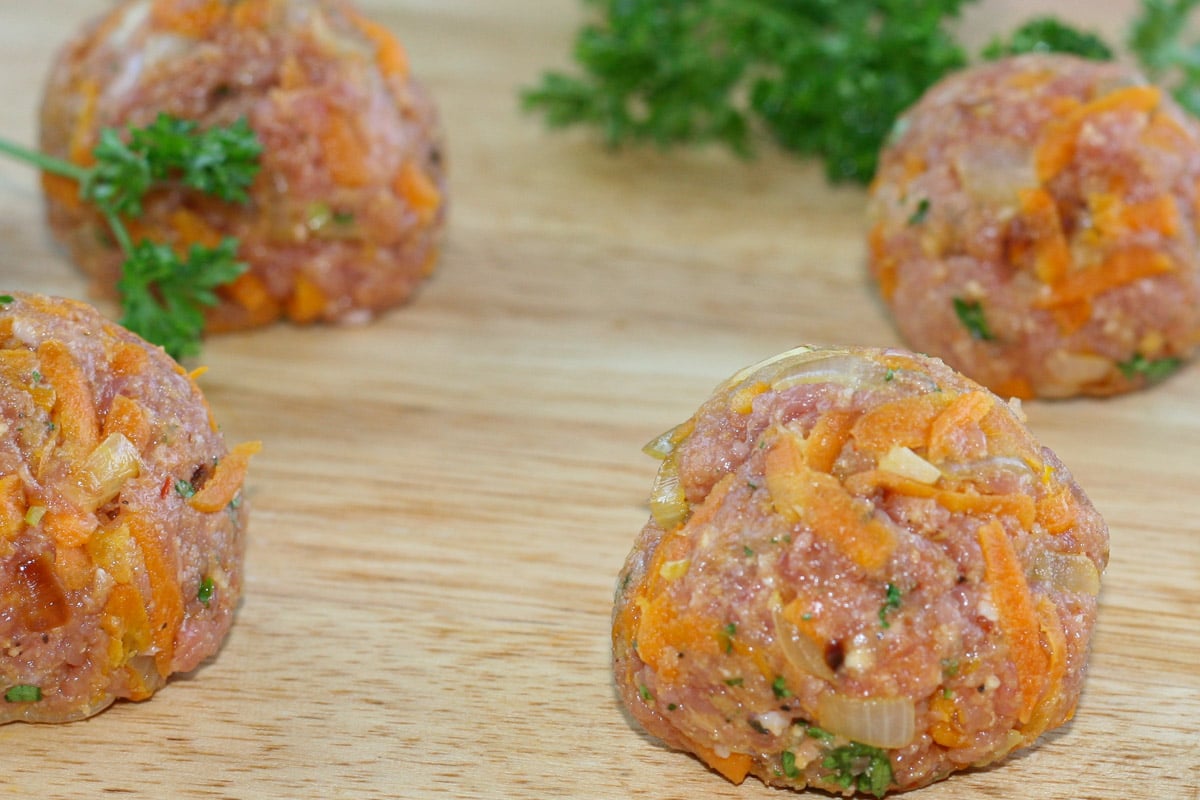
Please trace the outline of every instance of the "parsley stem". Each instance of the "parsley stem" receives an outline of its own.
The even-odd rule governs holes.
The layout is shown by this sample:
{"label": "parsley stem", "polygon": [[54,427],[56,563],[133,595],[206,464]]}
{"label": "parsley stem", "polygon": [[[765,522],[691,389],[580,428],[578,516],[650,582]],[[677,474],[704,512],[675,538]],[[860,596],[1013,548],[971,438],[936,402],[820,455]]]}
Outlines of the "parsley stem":
{"label": "parsley stem", "polygon": [[54,157],[34,149],[30,149],[0,137],[0,152],[35,165],[46,171],[76,180],[82,184],[91,174],[91,169],[83,167],[68,161]]}

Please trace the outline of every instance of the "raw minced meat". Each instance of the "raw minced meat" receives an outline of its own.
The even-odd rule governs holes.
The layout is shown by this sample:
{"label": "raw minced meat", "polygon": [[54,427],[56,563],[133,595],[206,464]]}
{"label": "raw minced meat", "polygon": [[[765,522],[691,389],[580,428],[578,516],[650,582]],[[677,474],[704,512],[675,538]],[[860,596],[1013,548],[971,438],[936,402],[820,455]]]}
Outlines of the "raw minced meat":
{"label": "raw minced meat", "polygon": [[245,470],[257,442],[228,449],[193,378],[162,352],[84,304],[64,299],[16,293],[0,297],[0,693],[0,721],[62,722],[90,716],[120,698],[139,700],[151,696],[173,673],[190,671],[218,650],[232,622],[241,592],[248,506],[241,500]]}
{"label": "raw minced meat", "polygon": [[[41,146],[47,153],[87,165],[102,129],[147,126],[162,112],[196,122],[202,129],[246,119],[262,144],[261,169],[246,206],[224,203],[179,186],[149,194],[142,215],[130,221],[133,237],[168,242],[182,250],[194,243],[212,247],[229,235],[240,240],[239,256],[250,269],[220,293],[221,303],[208,314],[208,330],[243,328],[285,317],[297,322],[362,321],[407,300],[435,266],[446,211],[443,143],[432,99],[412,77],[405,52],[390,30],[364,16],[347,0],[125,0],[93,22],[63,48],[51,70],[41,107]],[[98,214],[78,201],[78,187],[67,178],[45,177],[49,225],[103,295],[114,294],[123,257]]]}
{"label": "raw minced meat", "polygon": [[908,347],[935,355],[1003,396],[1052,397],[1111,394],[1137,389],[1165,376],[1193,355],[1200,338],[1200,126],[1165,92],[1124,64],[1095,62],[1058,53],[1018,56],[954,73],[934,86],[899,119],[870,190],[870,266]]}
{"label": "raw minced meat", "polygon": [[1108,558],[1108,531],[1102,519],[1061,461],[1032,438],[1018,409],[936,359],[897,350],[798,348],[743,371],[719,387],[694,415],[646,448],[663,460],[652,495],[651,514],[619,577],[613,621],[615,683],[632,714],[649,732],[737,782],[750,773],[773,785],[875,793],[921,786],[963,769],[997,761],[1072,717],[1082,688],[1101,575]]}

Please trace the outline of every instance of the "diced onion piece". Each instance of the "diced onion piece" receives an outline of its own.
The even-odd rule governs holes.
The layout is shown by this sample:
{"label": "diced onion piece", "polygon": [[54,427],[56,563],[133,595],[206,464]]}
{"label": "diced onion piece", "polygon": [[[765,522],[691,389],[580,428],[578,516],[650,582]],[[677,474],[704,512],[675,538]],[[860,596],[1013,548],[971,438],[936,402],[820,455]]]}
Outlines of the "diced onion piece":
{"label": "diced onion piece", "polygon": [[822,649],[819,644],[799,631],[783,614],[781,608],[775,607],[772,612],[777,637],[785,657],[794,668],[803,673],[812,675],[826,681],[833,681],[836,676],[826,661]]}
{"label": "diced onion piece", "polygon": [[642,452],[658,460],[665,460],[673,451],[675,447],[675,433],[676,429],[672,428],[664,432],[643,446]]}
{"label": "diced onion piece", "polygon": [[689,506],[679,481],[678,466],[676,459],[666,459],[660,467],[651,492],[650,503],[651,514],[656,523],[666,531],[671,531],[684,522],[689,512]]}
{"label": "diced onion piece", "polygon": [[880,459],[879,468],[927,485],[935,484],[941,476],[941,470],[906,446],[895,445]]}
{"label": "diced onion piece", "polygon": [[1041,551],[1034,558],[1029,571],[1030,580],[1047,582],[1063,591],[1086,594],[1092,597],[1098,596],[1100,588],[1100,573],[1091,559],[1081,554],[1066,554],[1049,551]]}
{"label": "diced onion piece", "polygon": [[818,706],[818,717],[821,727],[834,734],[843,736],[852,741],[884,749],[902,748],[911,743],[916,734],[915,715],[915,706],[912,700],[906,697],[862,698],[852,697],[836,692],[830,692],[821,696]]}
{"label": "diced onion piece", "polygon": [[967,146],[954,161],[954,167],[966,192],[974,199],[1001,207],[1014,206],[1018,201],[1018,194],[1021,189],[1037,186],[1038,180],[1029,148],[1015,145],[1007,140],[984,137]]}
{"label": "diced onion piece", "polygon": [[136,448],[123,433],[115,432],[105,438],[73,471],[74,480],[68,487],[67,494],[74,503],[86,511],[93,511],[114,498],[120,491],[126,481],[140,474],[141,462]]}

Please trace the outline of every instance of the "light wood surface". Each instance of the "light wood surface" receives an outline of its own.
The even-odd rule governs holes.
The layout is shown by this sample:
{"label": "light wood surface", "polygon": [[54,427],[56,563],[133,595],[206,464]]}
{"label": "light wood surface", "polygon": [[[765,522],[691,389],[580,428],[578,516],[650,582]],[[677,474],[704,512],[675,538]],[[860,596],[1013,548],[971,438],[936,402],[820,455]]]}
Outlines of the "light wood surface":
{"label": "light wood surface", "polygon": [[[645,502],[656,464],[638,451],[645,441],[689,414],[735,369],[798,343],[900,344],[865,276],[861,189],[825,185],[818,168],[764,149],[751,163],[716,153],[604,152],[586,132],[551,133],[517,108],[516,93],[548,66],[565,66],[583,8],[577,0],[364,0],[363,8],[402,36],[414,66],[440,101],[449,138],[453,212],[440,269],[412,304],[360,329],[274,327],[208,342],[202,384],[230,440],[264,439],[249,480],[252,511],[245,600],[226,646],[216,659],[141,704],[123,703],[82,724],[0,727],[4,769],[0,796],[194,798],[784,798],[752,779],[738,788],[640,733],[620,707],[609,673],[609,620],[615,576],[648,511]],[[1026,404],[1032,429],[1067,462],[1112,527],[1112,550],[1087,688],[1075,721],[999,767],[954,777],[914,798],[1200,798],[1200,411],[1200,365],[1193,365],[1157,389],[1114,400]],[[110,0],[4,1],[0,19],[0,134],[32,143],[42,78],[58,44]],[[0,286],[84,296],[84,282],[47,237],[34,175],[21,164],[0,163]],[[963,28],[972,42],[1054,3],[984,1],[971,8]],[[1133,1],[1070,4],[1073,17],[1110,33],[1121,31]]]}

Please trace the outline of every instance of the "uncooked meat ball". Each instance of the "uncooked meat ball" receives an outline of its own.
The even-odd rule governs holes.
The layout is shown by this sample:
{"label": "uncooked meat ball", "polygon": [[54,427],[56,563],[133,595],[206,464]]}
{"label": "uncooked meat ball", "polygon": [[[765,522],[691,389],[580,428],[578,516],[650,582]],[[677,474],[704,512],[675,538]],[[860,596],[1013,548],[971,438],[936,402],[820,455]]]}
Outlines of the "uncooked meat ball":
{"label": "uncooked meat ball", "polygon": [[997,761],[1072,717],[1080,694],[1108,546],[1107,526],[1061,461],[1029,435],[1018,409],[935,359],[897,350],[802,348],[787,352],[739,373],[718,388],[692,417],[646,448],[662,459],[651,501],[651,513],[619,577],[612,631],[616,686],[635,719],[671,747],[687,751],[735,783],[751,773],[770,785],[875,794],[918,787],[967,768]]}
{"label": "uncooked meat ball", "polygon": [[910,348],[932,354],[1004,396],[1054,398],[1127,392],[1160,380],[1192,356],[1200,340],[1200,258],[1197,228],[1200,176],[1200,128],[1164,90],[1150,84],[1128,66],[1040,53],[1015,57],[954,73],[935,86],[899,119],[870,191],[870,266],[902,334]]}
{"label": "uncooked meat ball", "polygon": [[231,625],[241,593],[247,507],[241,492],[249,458],[259,447],[253,441],[228,450],[198,386],[166,354],[77,301],[14,292],[0,297],[0,693],[0,721],[63,722],[91,716],[118,699],[142,700],[152,696],[173,673],[189,672],[218,650]]}
{"label": "uncooked meat ball", "polygon": [[[299,323],[364,321],[407,300],[434,268],[446,211],[443,150],[435,107],[412,75],[405,52],[389,28],[364,16],[347,0],[125,0],[91,24],[62,50],[50,73],[41,110],[41,146],[48,153],[86,166],[102,129],[146,126],[162,112],[194,122],[202,129],[246,120],[262,144],[261,167],[246,206],[222,202],[181,186],[153,191],[130,226],[134,237],[169,243],[183,252],[193,243],[213,247],[225,237],[237,237],[248,271],[220,292],[220,304],[208,313],[209,331],[260,325],[284,317]],[[123,256],[98,213],[79,202],[77,184],[57,176],[45,180],[50,226],[103,295],[115,293]]]}

